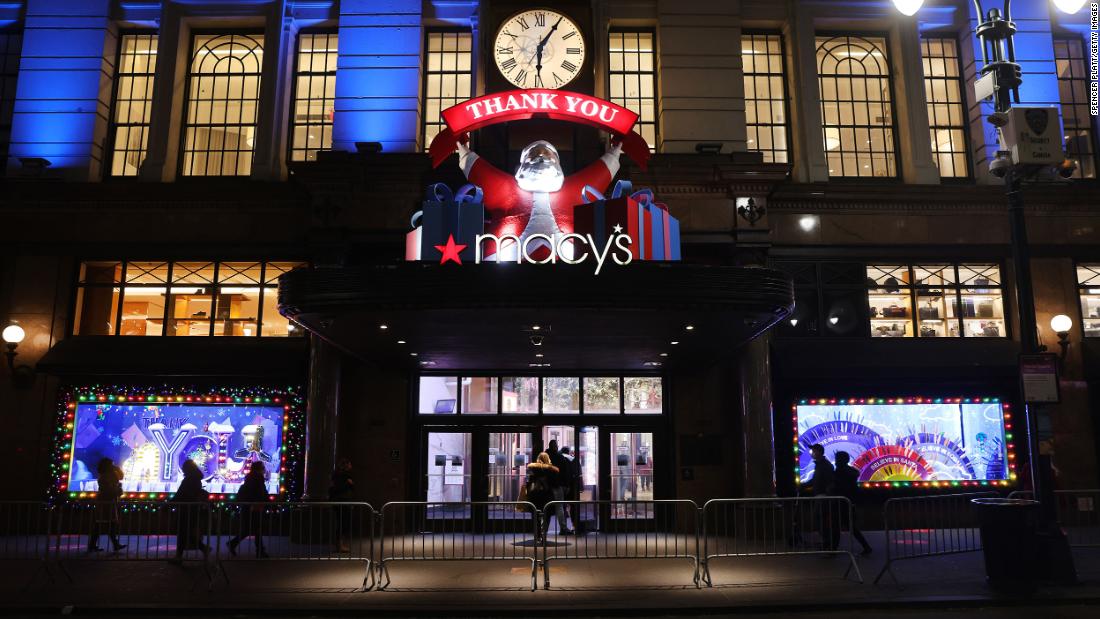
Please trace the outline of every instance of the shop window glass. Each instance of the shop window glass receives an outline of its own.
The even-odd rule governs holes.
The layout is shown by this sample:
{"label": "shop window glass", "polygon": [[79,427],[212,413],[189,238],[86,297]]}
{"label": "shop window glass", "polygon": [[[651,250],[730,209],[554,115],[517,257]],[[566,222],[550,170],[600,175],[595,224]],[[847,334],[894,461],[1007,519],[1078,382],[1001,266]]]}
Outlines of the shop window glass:
{"label": "shop window glass", "polygon": [[742,34],[741,40],[747,138],[746,143],[749,150],[761,152],[765,162],[788,163],[788,132],[786,108],[787,101],[782,40],[779,34],[756,33],[752,34]]}
{"label": "shop window glass", "polygon": [[1076,268],[1076,274],[1081,311],[1083,332],[1085,337],[1100,337],[1100,263],[1096,264],[1079,264]]}
{"label": "shop window glass", "polygon": [[912,293],[909,267],[904,265],[872,265],[867,267],[867,277],[870,288],[867,296],[870,316],[871,333],[872,337],[913,337],[912,314]]}
{"label": "shop window glass", "polygon": [[655,35],[653,31],[632,31],[613,31],[609,33],[609,100],[635,112],[639,116],[635,131],[645,139],[651,150],[655,149],[657,144],[656,115],[657,106],[656,87]]}
{"label": "shop window glass", "polygon": [[653,503],[638,503],[652,500],[654,495],[653,472],[653,433],[634,433],[612,432],[610,436],[611,445],[613,452],[611,466],[611,501],[616,502],[611,505],[611,518],[653,518]]}
{"label": "shop window glass", "polygon": [[1006,337],[999,266],[986,264],[946,265],[871,265],[867,266],[868,302],[872,337]]}
{"label": "shop window glass", "polygon": [[891,74],[885,38],[879,37],[839,36],[818,36],[817,41],[817,57],[824,143],[830,177],[897,177],[895,134],[893,123]]}
{"label": "shop window glass", "polygon": [[294,98],[291,119],[290,161],[315,161],[318,150],[330,150],[332,146],[332,135],[338,43],[338,35],[334,33],[301,33],[298,38],[298,52],[295,67]]}
{"label": "shop window glass", "polygon": [[472,36],[471,32],[451,31],[433,31],[427,33],[424,82],[423,149],[427,150],[432,140],[445,126],[441,115],[442,111],[471,97],[473,93],[472,66],[471,58],[472,50]]}
{"label": "shop window glass", "polygon": [[658,377],[626,377],[624,381],[625,413],[630,414],[662,414],[663,392],[662,379]]}
{"label": "shop window glass", "polygon": [[111,140],[110,174],[114,176],[137,176],[145,156],[148,142],[154,81],[155,77],[158,39],[155,33],[122,34],[119,44],[119,56],[115,81],[115,90],[110,132]]}
{"label": "shop window glass", "polygon": [[260,262],[148,262],[88,261],[81,264],[74,313],[74,335],[113,335],[118,324],[118,334],[154,336],[276,336],[280,337],[301,335],[303,330],[291,324],[278,313],[277,284],[279,275],[305,264],[297,262],[264,263]]}
{"label": "shop window glass", "polygon": [[617,414],[621,412],[620,393],[620,383],[618,377],[585,377],[583,381],[584,397],[584,414]]}
{"label": "shop window glass", "polygon": [[182,176],[248,176],[251,172],[254,143],[256,135],[263,57],[263,34],[231,34],[211,35],[201,34],[193,37],[193,52],[189,68],[181,166]]}
{"label": "shop window glass", "polygon": [[419,414],[453,414],[457,413],[458,389],[458,377],[452,376],[421,376],[419,383]]}
{"label": "shop window glass", "polygon": [[497,377],[463,377],[462,382],[462,396],[461,413],[466,414],[494,414],[498,412],[497,393],[499,383]]}
{"label": "shop window glass", "polygon": [[580,379],[576,377],[548,377],[543,379],[543,413],[548,414],[579,414],[580,396]]}
{"label": "shop window glass", "polygon": [[958,306],[962,321],[961,334],[965,337],[1007,337],[1003,305],[1003,294],[999,265],[960,265],[958,268],[960,285]]}
{"label": "shop window glass", "polygon": [[970,176],[967,155],[965,104],[963,97],[963,85],[959,68],[957,41],[952,38],[923,38],[921,43],[925,94],[933,157],[942,178],[965,178]]}
{"label": "shop window glass", "polygon": [[519,414],[537,414],[539,410],[539,377],[526,376],[522,377],[502,377],[502,409],[504,413]]}
{"label": "shop window glass", "polygon": [[1066,154],[1077,165],[1073,178],[1096,178],[1096,168],[1094,119],[1090,112],[1090,91],[1089,62],[1082,39],[1076,37],[1059,37],[1054,39],[1054,52],[1062,113]]}

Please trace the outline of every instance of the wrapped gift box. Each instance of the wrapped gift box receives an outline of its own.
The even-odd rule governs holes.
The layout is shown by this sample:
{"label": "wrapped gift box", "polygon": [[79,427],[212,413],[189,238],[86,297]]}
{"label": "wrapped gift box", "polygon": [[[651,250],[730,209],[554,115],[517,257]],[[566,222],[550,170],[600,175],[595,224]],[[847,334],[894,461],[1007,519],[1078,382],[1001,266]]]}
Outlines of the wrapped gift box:
{"label": "wrapped gift box", "polygon": [[574,207],[574,232],[583,235],[591,235],[596,247],[602,249],[613,232],[616,225],[621,226],[621,232],[633,239],[630,248],[634,260],[644,260],[650,258],[645,250],[647,233],[652,226],[650,211],[636,200],[631,193],[630,181],[620,180],[615,185],[609,199],[592,187],[586,185],[582,191],[582,203]]}
{"label": "wrapped gift box", "polygon": [[[406,260],[440,261],[442,254],[435,246],[446,245],[449,237],[453,236],[455,244],[467,246],[458,253],[463,261],[474,259],[476,236],[484,233],[485,215],[482,189],[469,183],[454,194],[446,184],[438,183],[429,187],[421,211],[413,215],[412,222],[414,229],[406,235]],[[418,220],[421,226],[416,226]]]}
{"label": "wrapped gift box", "polygon": [[650,226],[646,236],[647,244],[645,252],[648,260],[667,261],[677,261],[681,260],[679,224],[678,220],[670,215],[665,204],[654,201],[652,190],[643,189],[632,195],[649,214]]}

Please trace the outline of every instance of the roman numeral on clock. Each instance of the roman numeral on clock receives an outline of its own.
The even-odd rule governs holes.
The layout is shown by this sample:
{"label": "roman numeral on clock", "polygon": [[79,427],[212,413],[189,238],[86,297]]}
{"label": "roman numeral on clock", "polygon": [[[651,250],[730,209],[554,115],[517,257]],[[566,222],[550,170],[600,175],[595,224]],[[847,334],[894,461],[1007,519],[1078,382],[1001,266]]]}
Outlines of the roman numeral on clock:
{"label": "roman numeral on clock", "polygon": [[540,27],[544,27],[546,24],[546,14],[543,12],[537,12],[534,16],[536,26]]}
{"label": "roman numeral on clock", "polygon": [[499,55],[512,55],[514,52],[512,47],[499,47],[499,45],[496,49],[496,53]]}
{"label": "roman numeral on clock", "polygon": [[519,17],[516,21],[521,27],[524,31],[531,29],[529,25],[526,21],[524,17]]}
{"label": "roman numeral on clock", "polygon": [[562,78],[555,73],[552,73],[552,77],[554,82],[554,86],[557,87],[563,85],[565,82]]}
{"label": "roman numeral on clock", "polygon": [[501,63],[501,69],[507,72],[509,72],[515,69],[517,65],[517,62],[514,58],[510,58]]}
{"label": "roman numeral on clock", "polygon": [[571,31],[571,32],[562,36],[562,40],[567,40],[577,35],[577,31]]}
{"label": "roman numeral on clock", "polygon": [[567,71],[571,73],[576,71],[578,66],[567,60],[562,60],[561,67]]}
{"label": "roman numeral on clock", "polygon": [[520,86],[524,86],[526,82],[527,76],[527,70],[520,70],[515,77],[514,83]]}
{"label": "roman numeral on clock", "polygon": [[580,55],[582,49],[574,47],[571,47],[566,49],[566,53],[569,55]]}
{"label": "roman numeral on clock", "polygon": [[536,73],[534,85],[535,88],[539,88],[544,87],[544,84],[540,74]]}

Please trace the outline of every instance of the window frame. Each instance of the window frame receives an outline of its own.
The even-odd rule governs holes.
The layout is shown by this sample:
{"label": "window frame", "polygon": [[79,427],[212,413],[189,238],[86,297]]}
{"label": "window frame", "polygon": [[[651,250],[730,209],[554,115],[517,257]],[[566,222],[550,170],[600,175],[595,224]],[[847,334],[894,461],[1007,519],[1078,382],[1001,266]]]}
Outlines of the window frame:
{"label": "window frame", "polygon": [[[869,37],[882,38],[884,49],[887,55],[885,64],[888,72],[885,76],[889,86],[891,123],[888,125],[892,135],[892,151],[880,151],[885,154],[892,153],[894,158],[894,174],[890,176],[842,176],[829,173],[828,178],[829,182],[846,182],[892,184],[904,183],[898,132],[898,107],[896,89],[896,81],[891,61],[890,37],[888,31],[865,30],[856,33],[832,30],[815,30],[815,57],[814,70],[817,77],[819,101],[818,112],[822,129],[823,151],[828,169],[828,151],[825,141],[825,101],[821,95],[822,86],[820,68],[820,63],[817,59],[817,51],[820,46],[816,39],[823,38],[832,39],[840,37],[861,39],[865,40]],[[874,125],[861,126],[853,124],[847,126],[853,129],[860,128],[872,129],[881,127]],[[837,103],[841,101],[838,94]],[[838,130],[842,126],[837,124]],[[868,151],[869,156],[873,151]]]}
{"label": "window frame", "polygon": [[[121,175],[113,173],[113,166],[114,156],[117,145],[117,129],[121,126],[139,126],[133,122],[120,125],[117,121],[118,101],[123,51],[124,47],[123,43],[126,36],[152,36],[157,43],[157,58],[159,62],[159,31],[155,29],[141,28],[121,30],[118,34],[118,43],[115,59],[115,71],[113,79],[111,104],[109,109],[108,126],[105,154],[103,161],[102,177],[113,181],[120,180],[124,182],[140,179],[140,165],[137,175]],[[150,93],[148,122],[145,123],[147,140],[151,132],[153,116],[152,104],[156,86],[156,71],[155,66],[153,72],[141,74],[127,72],[127,76],[142,75],[153,79],[153,89]],[[147,145],[143,158],[148,155]]]}
{"label": "window frame", "polygon": [[[192,69],[197,49],[195,45],[197,37],[210,35],[217,36],[240,36],[251,37],[257,35],[265,37],[260,49],[266,53],[267,42],[264,29],[254,28],[244,28],[242,29],[198,29],[190,31],[188,51],[186,58],[182,113],[179,136],[179,144],[176,169],[176,179],[202,179],[208,181],[212,179],[247,179],[251,177],[252,167],[255,162],[255,144],[251,150],[252,158],[249,165],[249,174],[245,175],[206,174],[200,175],[185,173],[184,163],[187,155],[187,130],[192,127],[231,126],[226,124],[218,125],[191,125],[188,120],[191,103],[191,86],[195,76]],[[257,95],[257,106],[255,132],[258,137],[265,129],[261,123],[262,116],[259,109],[264,98],[263,63],[265,57],[261,57]],[[224,156],[225,150],[214,151],[206,149],[205,153],[218,152]]]}
{"label": "window frame", "polygon": [[[660,73],[657,68],[660,56],[659,41],[656,27],[644,26],[610,26],[607,31],[603,42],[606,47],[606,56],[604,60],[607,64],[605,88],[608,95],[608,100],[621,106],[629,108],[625,103],[627,97],[622,97],[621,101],[616,101],[611,95],[611,83],[613,75],[652,75],[653,83],[653,93],[652,100],[654,117],[652,121],[654,140],[653,145],[650,149],[651,153],[660,152],[661,136],[659,119],[661,112],[659,104],[660,98]],[[611,35],[616,33],[623,34],[650,34],[652,38],[653,67],[651,71],[643,71],[627,72],[625,69],[621,71],[612,71],[610,67],[611,49],[610,41]],[[649,122],[642,120],[640,115],[634,132],[643,135],[638,129]],[[639,95],[638,99],[643,100]]]}
{"label": "window frame", "polygon": [[[414,396],[414,402],[410,407],[413,417],[428,425],[450,424],[457,419],[463,419],[470,423],[487,422],[498,423],[501,418],[507,419],[509,423],[523,423],[531,420],[547,418],[566,420],[584,417],[601,420],[624,419],[654,419],[668,417],[669,411],[666,395],[669,391],[668,380],[664,374],[652,372],[612,370],[604,372],[596,371],[566,371],[546,373],[539,373],[512,371],[438,370],[416,372],[411,392]],[[455,377],[457,382],[455,414],[420,413],[420,383],[424,377]],[[661,380],[661,413],[627,413],[625,396],[626,381],[633,378],[656,378]],[[532,377],[538,379],[538,412],[504,412],[503,407],[504,378]],[[463,410],[462,384],[465,378],[491,378],[496,380],[496,391],[497,413],[474,413],[466,414]],[[578,378],[578,408],[576,413],[554,413],[545,411],[545,378]],[[593,378],[615,378],[618,382],[618,393],[619,411],[614,413],[598,412],[585,412],[584,391],[586,380]]]}
{"label": "window frame", "polygon": [[[785,145],[783,151],[786,155],[786,165],[792,165],[793,147],[791,129],[790,100],[788,79],[788,67],[786,56],[785,39],[781,30],[755,29],[744,29],[741,34],[741,41],[743,46],[745,36],[774,36],[778,38],[780,49],[781,72],[779,76],[782,84],[782,101],[784,117],[784,122],[780,124],[771,123],[767,124],[761,124],[757,116],[757,123],[745,123],[747,127],[752,126],[783,127],[785,132]],[[743,78],[747,75],[760,75],[775,76],[771,73],[762,74],[754,72],[750,74],[745,73],[742,63],[742,72]],[[756,152],[766,152],[761,150],[751,148],[747,149]],[[773,137],[773,148],[769,150],[774,156],[775,150]],[[760,100],[754,97],[753,102]],[[748,101],[746,97],[745,102],[747,107]],[[775,99],[768,99],[769,102]]]}
{"label": "window frame", "polygon": [[[477,60],[477,42],[472,29],[458,26],[442,26],[438,27],[425,28],[422,41],[423,49],[422,55],[421,88],[420,100],[421,104],[420,124],[418,135],[421,144],[419,152],[427,152],[430,145],[427,135],[428,124],[446,127],[441,116],[437,121],[429,121],[426,110],[429,99],[428,90],[430,75],[457,75],[466,73],[461,71],[429,71],[430,42],[432,34],[468,34],[471,40],[470,51],[470,92],[467,98],[473,98],[477,88],[476,78]],[[441,101],[443,97],[434,98]]]}
{"label": "window frame", "polygon": [[1100,288],[1100,282],[1095,285],[1090,285],[1082,283],[1079,277],[1078,269],[1083,268],[1089,269],[1095,271],[1100,277],[1100,261],[1082,261],[1078,260],[1073,263],[1074,273],[1075,288],[1077,299],[1077,309],[1082,338],[1090,340],[1100,340],[1100,335],[1089,335],[1085,327],[1086,320],[1095,320],[1100,322],[1100,319],[1094,319],[1086,317],[1082,303],[1083,299],[1088,295],[1086,290]]}
{"label": "window frame", "polygon": [[[4,38],[5,47],[0,50],[0,91],[0,107],[6,99],[10,102],[12,113],[11,117],[6,119],[0,114],[0,161],[5,165],[0,165],[0,179],[6,176],[7,160],[10,155],[11,137],[11,131],[13,127],[17,85],[20,69],[22,65],[22,52],[25,42],[25,28],[1,28],[0,33]],[[16,59],[13,74],[3,71],[7,64],[7,58],[12,55],[8,53],[11,40],[18,37],[18,49],[14,54]],[[8,93],[5,85],[10,80],[13,86],[12,92]],[[9,93],[11,98],[6,97]]]}
{"label": "window frame", "polygon": [[[320,72],[309,71],[305,72],[299,72],[299,61],[303,36],[318,35],[336,35],[338,40],[339,32],[337,28],[313,28],[299,31],[295,37],[295,43],[291,71],[291,94],[287,116],[287,125],[288,133],[286,143],[286,163],[297,163],[308,162],[310,159],[294,160],[294,154],[296,150],[306,152],[308,158],[309,148],[299,149],[294,146],[294,129],[299,126],[328,126],[330,144],[328,149],[321,148],[316,151],[332,150],[334,119],[326,123],[304,123],[300,124],[296,122],[296,107],[298,103],[298,86],[299,78],[303,76],[313,77],[318,76],[331,77],[335,88],[337,70]],[[335,110],[335,91],[334,89],[333,107]],[[338,52],[331,52],[338,58]]]}
{"label": "window frame", "polygon": [[[1076,42],[1082,50],[1082,60],[1086,74],[1091,72],[1091,59],[1087,39],[1075,33],[1068,33],[1064,31],[1057,31],[1052,34],[1052,42],[1051,55],[1055,64],[1055,76],[1059,87],[1058,108],[1063,132],[1070,130],[1065,125],[1065,116],[1064,109],[1066,102],[1061,99],[1061,83],[1066,82],[1083,82],[1087,92],[1090,82],[1090,76],[1062,78],[1057,72],[1057,62],[1064,59],[1059,58],[1056,51],[1058,42]],[[1100,138],[1097,134],[1098,125],[1095,116],[1088,115],[1088,144],[1091,149],[1093,176],[1088,178],[1083,175],[1071,177],[1071,180],[1084,181],[1095,181],[1100,180]],[[1063,140],[1063,147],[1066,158],[1071,159],[1067,143]],[[1088,106],[1089,101],[1080,102],[1073,100],[1069,105],[1081,105]],[[1086,128],[1075,126],[1071,130],[1078,131]],[[1081,173],[1080,166],[1074,174]],[[1071,56],[1063,60],[1073,60]]]}
{"label": "window frame", "polygon": [[[954,77],[922,75],[922,87],[931,79],[957,82],[960,97],[961,115],[961,123],[957,128],[963,136],[964,175],[958,176],[945,176],[940,172],[940,180],[942,184],[950,184],[954,183],[967,184],[974,180],[973,160],[972,155],[970,129],[968,115],[969,105],[961,55],[962,43],[955,32],[930,31],[926,33],[922,32],[920,38],[922,45],[925,40],[950,40],[954,42],[956,54],[954,58],[958,67],[958,75]],[[929,113],[929,129],[955,129],[949,126],[934,125],[932,115]],[[927,99],[927,89],[925,89],[925,103],[926,109],[934,104]],[[930,138],[933,147],[932,151],[933,159],[937,159],[938,152]],[[922,46],[922,69],[924,59]],[[947,58],[946,54],[939,58]]]}

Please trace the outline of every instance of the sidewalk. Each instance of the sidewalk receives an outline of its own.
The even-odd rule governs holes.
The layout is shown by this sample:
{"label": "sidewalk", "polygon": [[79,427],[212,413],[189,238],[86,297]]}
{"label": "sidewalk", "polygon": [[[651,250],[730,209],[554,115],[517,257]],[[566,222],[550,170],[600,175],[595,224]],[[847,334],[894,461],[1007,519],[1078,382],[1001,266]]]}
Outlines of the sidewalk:
{"label": "sidewalk", "polygon": [[[880,533],[877,539],[869,535],[878,555],[858,559],[865,583],[843,578],[848,558],[796,557],[722,559],[711,562],[714,587],[697,589],[692,583],[693,566],[689,560],[563,560],[551,563],[551,589],[543,590],[541,572],[538,591],[530,591],[530,564],[521,562],[395,562],[389,567],[393,583],[386,590],[356,591],[364,573],[361,564],[308,562],[228,562],[224,575],[217,575],[212,591],[198,561],[179,567],[162,562],[132,563],[101,561],[72,562],[65,568],[73,578],[71,585],[55,565],[50,568],[57,582],[48,585],[43,573],[37,574],[32,588],[20,590],[30,577],[27,566],[11,563],[0,566],[0,607],[49,610],[68,606],[91,609],[253,609],[335,611],[367,610],[392,613],[457,614],[478,612],[538,614],[561,611],[638,612],[744,609],[917,606],[935,604],[1017,604],[1020,600],[995,596],[986,585],[980,552],[899,562],[894,565],[901,587],[886,576],[878,586],[871,583],[883,564]],[[1100,600],[1100,548],[1075,551],[1080,583],[1074,586],[1043,586],[1030,601]]]}

